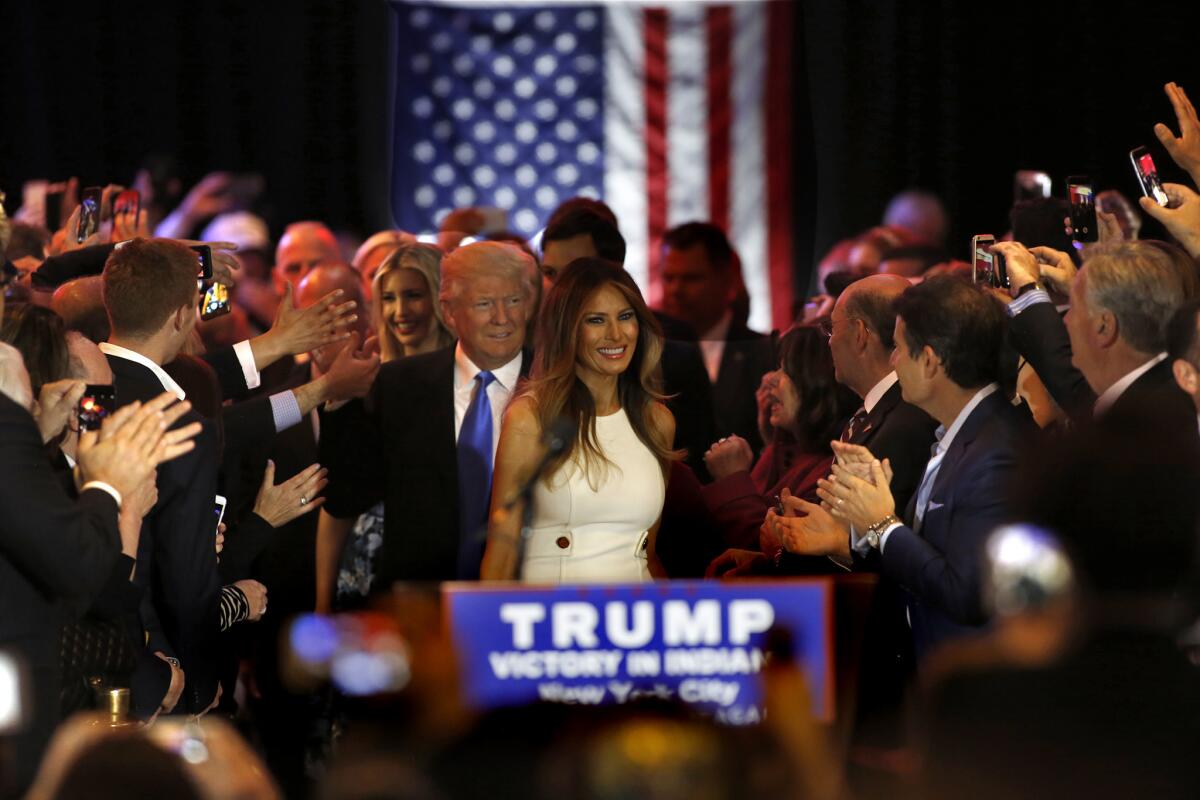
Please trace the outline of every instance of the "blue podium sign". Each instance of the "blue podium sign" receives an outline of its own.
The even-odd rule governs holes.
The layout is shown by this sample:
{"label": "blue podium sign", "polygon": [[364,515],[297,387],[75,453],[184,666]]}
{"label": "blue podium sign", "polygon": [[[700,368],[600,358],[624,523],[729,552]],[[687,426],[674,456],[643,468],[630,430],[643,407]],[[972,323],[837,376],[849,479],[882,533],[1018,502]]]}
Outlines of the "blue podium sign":
{"label": "blue podium sign", "polygon": [[812,693],[812,710],[817,719],[833,719],[832,583],[828,578],[770,583],[678,581],[637,584],[498,588],[477,584],[446,584],[444,592],[467,701],[479,709],[544,701],[583,704],[612,704],[648,697],[682,701],[714,714],[721,721],[738,724],[755,722],[762,718],[762,688],[759,676],[767,656],[764,648],[767,632],[777,625],[791,633],[798,665],[804,672]]}

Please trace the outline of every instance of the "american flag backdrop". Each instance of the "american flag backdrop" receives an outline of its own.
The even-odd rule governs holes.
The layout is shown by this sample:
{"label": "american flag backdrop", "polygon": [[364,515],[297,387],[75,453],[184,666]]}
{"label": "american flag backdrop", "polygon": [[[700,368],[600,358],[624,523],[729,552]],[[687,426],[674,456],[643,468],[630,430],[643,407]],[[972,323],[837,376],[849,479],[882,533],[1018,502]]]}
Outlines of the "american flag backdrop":
{"label": "american flag backdrop", "polygon": [[559,202],[577,194],[602,199],[614,210],[629,248],[625,265],[653,304],[659,299],[660,242],[666,229],[691,220],[711,220],[727,230],[740,257],[751,302],[750,326],[762,331],[788,327],[793,299],[791,126],[792,0],[745,0],[738,2],[503,3],[393,0],[397,48],[392,187],[392,212],[400,229],[432,232],[451,208],[490,205],[506,210],[511,231],[534,238]]}

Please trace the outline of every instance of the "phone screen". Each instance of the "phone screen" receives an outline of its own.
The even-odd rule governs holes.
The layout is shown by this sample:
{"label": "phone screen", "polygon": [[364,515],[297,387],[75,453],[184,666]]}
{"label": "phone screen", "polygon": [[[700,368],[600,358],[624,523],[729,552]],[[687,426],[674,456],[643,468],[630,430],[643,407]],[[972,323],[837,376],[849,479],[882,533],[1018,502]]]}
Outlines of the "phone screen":
{"label": "phone screen", "polygon": [[225,497],[220,495],[215,495],[215,505],[214,507],[216,519],[215,527],[219,527],[223,520],[223,516],[225,512],[227,501]]}
{"label": "phone screen", "polygon": [[1145,147],[1140,147],[1133,150],[1130,155],[1144,195],[1153,198],[1160,206],[1167,207],[1169,199],[1163,187],[1150,152]]}
{"label": "phone screen", "polygon": [[101,187],[89,187],[83,191],[76,239],[77,243],[82,243],[89,237],[97,232],[99,227],[102,192]]}
{"label": "phone screen", "polygon": [[208,320],[229,313],[231,309],[228,287],[220,283],[212,282],[207,287],[202,298],[200,306],[201,320]]}
{"label": "phone screen", "polygon": [[98,430],[104,418],[115,410],[116,393],[114,385],[90,385],[85,386],[85,393],[81,398],[77,408],[80,431]]}
{"label": "phone screen", "polygon": [[994,255],[991,248],[995,241],[994,236],[988,235],[979,235],[972,238],[973,260],[973,283],[978,285],[991,286],[995,285],[996,277]]}
{"label": "phone screen", "polygon": [[1094,242],[1098,240],[1098,233],[1096,217],[1095,198],[1092,187],[1086,179],[1076,178],[1068,178],[1068,197],[1070,204],[1070,217],[1074,240],[1081,242]]}
{"label": "phone screen", "polygon": [[114,216],[119,215],[127,215],[132,214],[135,222],[140,211],[140,193],[136,190],[129,189],[121,192],[117,197],[114,204]]}

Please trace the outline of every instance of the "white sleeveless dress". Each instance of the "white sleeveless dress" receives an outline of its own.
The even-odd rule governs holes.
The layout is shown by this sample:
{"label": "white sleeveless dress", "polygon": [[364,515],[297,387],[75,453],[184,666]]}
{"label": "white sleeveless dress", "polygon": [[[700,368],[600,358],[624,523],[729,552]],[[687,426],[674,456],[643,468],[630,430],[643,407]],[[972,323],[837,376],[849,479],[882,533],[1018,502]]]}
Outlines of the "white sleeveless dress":
{"label": "white sleeveless dress", "polygon": [[665,497],[665,484],[659,460],[636,436],[623,409],[596,420],[597,443],[609,461],[606,471],[598,473],[593,490],[574,459],[564,463],[548,482],[538,481],[533,494],[534,506],[531,535],[526,545],[521,579],[528,583],[637,582],[652,580],[647,565],[648,530],[660,517]]}

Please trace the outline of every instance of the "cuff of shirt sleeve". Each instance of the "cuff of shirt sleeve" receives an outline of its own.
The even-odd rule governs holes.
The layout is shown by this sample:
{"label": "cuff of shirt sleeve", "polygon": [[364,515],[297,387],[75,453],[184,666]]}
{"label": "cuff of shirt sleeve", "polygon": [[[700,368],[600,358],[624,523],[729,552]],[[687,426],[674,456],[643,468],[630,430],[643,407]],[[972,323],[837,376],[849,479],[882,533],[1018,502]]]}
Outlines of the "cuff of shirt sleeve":
{"label": "cuff of shirt sleeve", "polygon": [[234,345],[233,349],[241,367],[248,389],[252,390],[258,388],[261,384],[261,376],[256,366],[252,348],[248,339]]}
{"label": "cuff of shirt sleeve", "polygon": [[1015,317],[1031,305],[1042,303],[1050,303],[1051,299],[1047,291],[1043,289],[1035,289],[1024,294],[1007,305],[1007,312],[1010,317]]}
{"label": "cuff of shirt sleeve", "polygon": [[88,489],[97,489],[105,492],[112,497],[120,510],[123,501],[122,496],[116,488],[105,482],[93,480],[87,482],[81,487],[80,492],[86,491]]}
{"label": "cuff of shirt sleeve", "polygon": [[289,390],[269,396],[270,400],[276,433],[281,432],[302,422],[303,416],[297,399],[293,391]]}
{"label": "cuff of shirt sleeve", "polygon": [[888,527],[881,536],[880,541],[880,552],[883,552],[891,532],[898,528],[903,527],[902,523],[895,522],[888,526]]}

